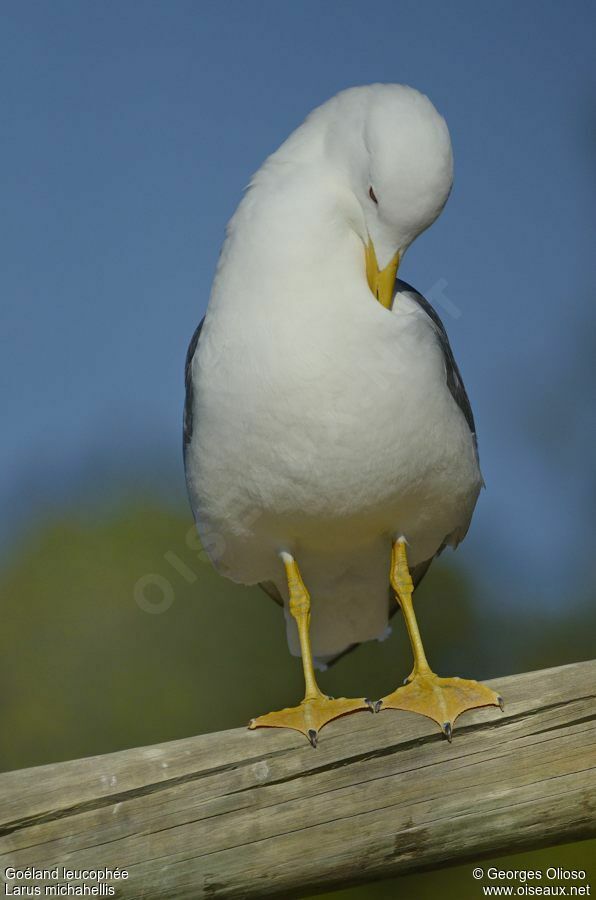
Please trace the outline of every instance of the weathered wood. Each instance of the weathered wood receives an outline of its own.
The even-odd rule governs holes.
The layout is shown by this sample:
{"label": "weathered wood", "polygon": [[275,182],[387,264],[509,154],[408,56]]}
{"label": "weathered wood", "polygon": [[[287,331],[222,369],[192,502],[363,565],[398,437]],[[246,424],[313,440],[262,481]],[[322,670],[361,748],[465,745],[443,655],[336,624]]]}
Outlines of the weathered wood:
{"label": "weathered wood", "polygon": [[596,661],[500,679],[490,683],[506,697],[505,713],[488,708],[460,718],[451,746],[426,719],[402,712],[358,713],[326,726],[316,751],[299,734],[265,729],[252,732],[240,729],[0,775],[0,862],[3,867],[124,867],[130,876],[116,887],[116,897],[151,900],[292,897],[493,854],[596,836]]}

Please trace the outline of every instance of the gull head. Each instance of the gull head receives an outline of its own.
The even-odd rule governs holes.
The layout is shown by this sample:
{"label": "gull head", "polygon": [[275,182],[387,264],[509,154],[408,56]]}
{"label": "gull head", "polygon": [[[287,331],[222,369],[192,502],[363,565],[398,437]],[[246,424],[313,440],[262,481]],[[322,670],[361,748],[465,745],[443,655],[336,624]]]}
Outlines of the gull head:
{"label": "gull head", "polygon": [[453,182],[453,159],[449,132],[445,121],[426,96],[407,86],[391,84],[377,84],[349,89],[337,95],[312,114],[313,122],[325,131],[325,152],[339,176],[341,203],[347,221],[360,238],[364,247],[367,279],[370,289],[383,306],[391,307],[394,282],[400,261],[412,241],[435,221],[446,203]]}
{"label": "gull head", "polygon": [[[425,95],[407,86],[392,84],[375,84],[344,90],[314,110],[259,169],[228,228],[228,237],[220,262],[220,270],[234,257],[238,265],[238,283],[246,284],[248,279],[257,278],[261,297],[271,284],[271,296],[292,285],[301,295],[314,298],[317,289],[343,276],[353,284],[360,274],[363,286],[386,308],[391,308],[397,268],[408,247],[439,215],[450,193],[453,177],[453,160],[449,134],[445,121]],[[244,240],[234,240],[239,233]]]}

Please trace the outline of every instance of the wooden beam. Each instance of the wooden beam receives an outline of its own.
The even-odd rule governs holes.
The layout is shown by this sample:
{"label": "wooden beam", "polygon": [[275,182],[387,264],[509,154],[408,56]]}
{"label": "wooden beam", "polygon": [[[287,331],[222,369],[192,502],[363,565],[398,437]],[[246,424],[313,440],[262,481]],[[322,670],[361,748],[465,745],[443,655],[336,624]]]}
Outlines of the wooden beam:
{"label": "wooden beam", "polygon": [[129,872],[127,881],[113,882],[117,898],[155,900],[294,897],[481,857],[596,836],[596,661],[494,680],[491,685],[505,696],[505,711],[482,709],[461,717],[449,745],[431,722],[408,713],[388,710],[379,714],[357,713],[326,726],[315,751],[299,734],[266,729],[251,732],[239,729],[0,775],[0,867],[124,868]]}

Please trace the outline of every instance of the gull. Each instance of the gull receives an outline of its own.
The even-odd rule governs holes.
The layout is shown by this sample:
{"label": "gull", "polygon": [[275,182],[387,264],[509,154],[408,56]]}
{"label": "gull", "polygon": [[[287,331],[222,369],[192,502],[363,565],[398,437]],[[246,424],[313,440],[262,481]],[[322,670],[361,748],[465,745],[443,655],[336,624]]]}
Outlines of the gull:
{"label": "gull", "polygon": [[[455,718],[467,709],[503,703],[496,693],[475,681],[437,676],[429,667],[414,613],[412,593],[436,556],[448,545],[456,547],[467,531],[482,484],[473,413],[441,319],[422,295],[396,275],[409,244],[439,216],[451,191],[453,172],[452,149],[447,124],[427,97],[406,85],[376,84],[344,90],[312,112],[255,174],[228,226],[205,316],[193,336],[187,355],[185,377],[184,452],[187,486],[197,528],[205,550],[220,574],[245,585],[259,584],[284,608],[289,651],[302,659],[306,692],[301,704],[251,719],[249,727],[285,727],[301,731],[315,747],[320,729],[335,718],[357,710],[403,709],[432,718],[450,741]],[[317,684],[314,665],[330,663],[356,644],[383,637],[392,608],[402,610],[413,653],[414,666],[407,681],[380,701],[326,697]]]}

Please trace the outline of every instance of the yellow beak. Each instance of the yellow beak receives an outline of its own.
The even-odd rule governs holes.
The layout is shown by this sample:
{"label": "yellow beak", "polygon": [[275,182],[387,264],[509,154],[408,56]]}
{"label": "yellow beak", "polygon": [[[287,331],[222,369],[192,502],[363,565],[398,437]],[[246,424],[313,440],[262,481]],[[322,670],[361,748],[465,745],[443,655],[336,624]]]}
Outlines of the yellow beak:
{"label": "yellow beak", "polygon": [[400,260],[399,250],[383,270],[379,271],[378,263],[374,246],[370,238],[365,250],[367,282],[372,293],[381,305],[387,309],[391,309],[392,305],[395,282]]}

